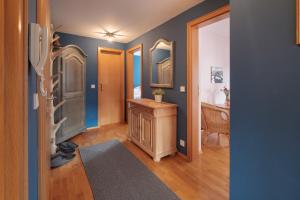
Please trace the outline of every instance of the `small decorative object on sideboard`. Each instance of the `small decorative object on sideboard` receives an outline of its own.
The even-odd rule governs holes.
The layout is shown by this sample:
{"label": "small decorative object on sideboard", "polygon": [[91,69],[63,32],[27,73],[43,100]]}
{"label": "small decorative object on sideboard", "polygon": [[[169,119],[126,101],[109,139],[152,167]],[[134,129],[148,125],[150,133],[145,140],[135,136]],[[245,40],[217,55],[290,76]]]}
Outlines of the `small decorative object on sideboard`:
{"label": "small decorative object on sideboard", "polygon": [[225,86],[220,90],[223,91],[226,97],[226,105],[230,105],[230,90]]}
{"label": "small decorative object on sideboard", "polygon": [[163,90],[160,88],[158,89],[153,90],[152,94],[154,95],[155,99],[156,102],[161,103],[162,101],[163,94],[164,96],[165,94],[164,90]]}

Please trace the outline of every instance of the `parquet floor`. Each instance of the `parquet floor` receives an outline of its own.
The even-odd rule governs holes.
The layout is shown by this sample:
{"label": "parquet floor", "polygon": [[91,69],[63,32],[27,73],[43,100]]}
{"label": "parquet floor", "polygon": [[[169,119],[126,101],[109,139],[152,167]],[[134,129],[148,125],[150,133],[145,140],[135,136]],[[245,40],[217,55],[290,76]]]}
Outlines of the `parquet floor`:
{"label": "parquet floor", "polygon": [[[127,124],[107,127],[81,134],[72,140],[81,146],[87,146],[104,142],[112,139],[116,139],[122,142],[126,147],[130,151],[167,185],[173,191],[183,200],[229,200],[229,156],[228,139],[224,137],[217,138],[217,134],[212,134],[209,138],[203,154],[199,155],[193,162],[187,162],[181,157],[177,155],[176,156],[163,158],[160,163],[156,163],[145,153],[135,145],[127,140]],[[92,192],[81,161],[77,151],[77,157],[66,165],[51,171],[51,181],[50,185],[51,191],[51,200],[93,200]]]}

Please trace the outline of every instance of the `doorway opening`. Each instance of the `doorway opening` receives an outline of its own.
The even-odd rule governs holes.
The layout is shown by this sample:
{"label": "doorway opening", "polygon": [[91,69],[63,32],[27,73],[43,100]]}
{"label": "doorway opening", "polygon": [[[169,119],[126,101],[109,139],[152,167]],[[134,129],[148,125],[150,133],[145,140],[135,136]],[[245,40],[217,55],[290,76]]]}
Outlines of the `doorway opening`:
{"label": "doorway opening", "polygon": [[127,78],[126,85],[127,91],[126,96],[127,94],[127,100],[132,99],[138,99],[142,98],[142,82],[143,64],[142,59],[143,61],[143,48],[142,44],[139,44],[130,49],[126,51],[126,62],[127,66],[126,67],[126,80]]}
{"label": "doorway opening", "polygon": [[230,124],[230,44],[230,18],[229,14],[224,14],[219,20],[207,25],[199,27],[199,91],[199,103],[201,111],[199,132],[201,133],[199,140],[199,144],[200,151],[210,146],[214,146],[227,148],[229,146]]}
{"label": "doorway opening", "polygon": [[[205,146],[209,136],[213,133],[217,133],[216,140],[220,141],[219,135],[226,135],[229,139],[230,131],[230,115],[229,92],[230,83],[229,72],[230,65],[229,62],[229,44],[230,40],[229,35],[229,17],[230,7],[228,5],[196,19],[187,24],[188,36],[187,40],[188,42],[188,66],[187,70],[188,78],[188,103],[187,120],[188,124],[187,141],[187,158],[191,161],[197,158],[203,151],[203,147]],[[228,138],[227,143],[229,142]]]}
{"label": "doorway opening", "polygon": [[141,97],[141,51],[139,50],[135,52],[134,53],[134,62],[133,67],[134,65],[133,72],[134,94],[134,99],[140,99]]}

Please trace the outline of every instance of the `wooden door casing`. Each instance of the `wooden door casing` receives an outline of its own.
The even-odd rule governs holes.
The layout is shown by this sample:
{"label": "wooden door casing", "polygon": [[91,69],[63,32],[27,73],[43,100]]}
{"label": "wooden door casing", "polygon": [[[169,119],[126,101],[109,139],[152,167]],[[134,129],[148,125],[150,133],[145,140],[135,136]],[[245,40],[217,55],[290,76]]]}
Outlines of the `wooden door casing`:
{"label": "wooden door casing", "polygon": [[28,40],[28,17],[27,8],[28,4],[27,0],[22,1],[16,0],[0,0],[0,200],[24,200],[28,199],[28,115],[28,87],[28,54],[27,50]]}
{"label": "wooden door casing", "polygon": [[103,48],[99,48],[98,53],[98,121],[99,127],[112,124],[123,123],[125,118],[124,114],[125,104],[125,99],[124,95],[125,91],[124,82],[124,51],[122,50]]}
{"label": "wooden door casing", "polygon": [[[48,51],[49,53],[47,61],[45,65],[45,69],[44,73],[45,77],[44,85],[47,90],[49,96],[45,97],[39,96],[38,122],[38,141],[39,151],[38,166],[39,170],[38,191],[38,199],[50,199],[50,187],[49,189],[50,181],[50,153],[51,155],[50,148],[50,142],[51,138],[50,133],[50,103],[52,102],[47,99],[50,95],[51,91],[50,88],[51,74],[50,70],[51,44],[52,37],[51,32],[51,9],[49,0],[37,0],[37,23],[43,26],[46,26],[49,31]],[[39,77],[37,83],[38,88],[37,89],[39,92]]]}
{"label": "wooden door casing", "polygon": [[199,126],[202,124],[199,124],[201,116],[198,114],[202,112],[199,109],[199,65],[199,41],[199,26],[205,25],[213,23],[228,16],[230,12],[230,5],[228,4],[209,13],[205,15],[199,17],[187,23],[187,145],[186,143],[187,151],[187,156],[183,156],[189,161],[192,161],[194,156],[196,158],[199,153],[199,136],[200,138]]}
{"label": "wooden door casing", "polygon": [[4,185],[5,187],[5,176],[3,176],[3,175],[5,168],[5,156],[4,152],[5,148],[5,136],[4,134],[5,130],[4,125],[5,113],[4,109],[5,109],[4,103],[5,103],[4,91],[5,87],[4,74],[5,76],[4,63],[4,46],[5,48],[4,41],[4,16],[5,18],[4,11],[4,0],[0,0],[0,174],[0,200],[3,200],[5,196],[4,192],[5,190]]}
{"label": "wooden door casing", "polygon": [[126,54],[126,95],[127,99],[131,99],[134,98],[134,80],[133,82],[134,76],[134,49],[133,52],[131,52],[127,51]]}
{"label": "wooden door casing", "polygon": [[133,99],[134,97],[134,54],[136,51],[140,51],[141,53],[141,61],[140,59],[141,65],[141,96],[144,96],[142,95],[143,89],[143,47],[142,43],[131,48],[126,51],[126,96],[127,100],[129,99]]}

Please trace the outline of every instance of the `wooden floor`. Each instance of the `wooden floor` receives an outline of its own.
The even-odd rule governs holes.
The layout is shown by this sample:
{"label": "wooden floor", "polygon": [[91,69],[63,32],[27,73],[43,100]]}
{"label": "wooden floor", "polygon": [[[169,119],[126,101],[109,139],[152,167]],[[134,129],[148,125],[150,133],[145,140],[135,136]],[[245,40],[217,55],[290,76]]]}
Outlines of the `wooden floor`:
{"label": "wooden floor", "polygon": [[[117,139],[122,142],[128,149],[169,187],[173,191],[183,200],[225,200],[229,199],[229,149],[227,144],[226,147],[222,147],[228,138],[219,138],[215,135],[210,136],[203,153],[194,161],[190,163],[185,161],[181,156],[176,156],[163,158],[160,163],[156,163],[145,153],[132,143],[128,142],[126,137],[127,131],[127,125],[117,125],[108,127],[82,134],[72,140],[81,146],[87,146],[104,142],[113,139]],[[76,158],[65,166],[55,169],[51,171],[51,200],[93,200],[92,193],[78,152]]]}

